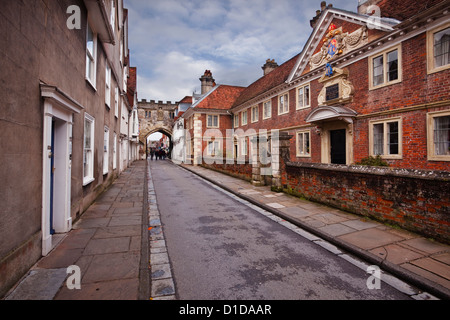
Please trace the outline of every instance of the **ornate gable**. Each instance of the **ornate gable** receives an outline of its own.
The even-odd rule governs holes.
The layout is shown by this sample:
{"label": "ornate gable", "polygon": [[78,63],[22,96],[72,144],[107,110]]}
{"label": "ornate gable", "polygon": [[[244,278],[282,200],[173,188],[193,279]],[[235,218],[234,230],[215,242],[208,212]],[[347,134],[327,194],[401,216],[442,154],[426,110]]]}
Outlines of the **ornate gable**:
{"label": "ornate gable", "polygon": [[313,55],[310,59],[310,71],[330,61],[339,56],[356,49],[368,43],[368,31],[365,25],[361,27],[352,33],[344,32],[342,27],[336,28],[335,24],[331,24],[328,29],[328,32],[323,40],[323,43],[320,51]]}
{"label": "ornate gable", "polygon": [[376,29],[383,32],[392,31],[394,26],[400,22],[390,19],[378,18],[374,25],[374,18],[369,16],[334,8],[329,8],[323,11],[305,46],[289,76],[286,82],[290,82],[299,77],[306,72],[325,67],[325,65],[347,54],[367,45],[369,41],[369,29]]}

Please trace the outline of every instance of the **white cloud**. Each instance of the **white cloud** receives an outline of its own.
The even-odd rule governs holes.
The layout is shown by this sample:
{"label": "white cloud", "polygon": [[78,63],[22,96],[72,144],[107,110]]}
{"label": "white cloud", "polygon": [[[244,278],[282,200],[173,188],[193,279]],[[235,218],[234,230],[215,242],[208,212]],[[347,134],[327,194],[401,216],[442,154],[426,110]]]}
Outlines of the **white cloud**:
{"label": "white cloud", "polygon": [[[200,86],[199,78],[207,68],[211,70],[217,83],[246,86],[262,76],[261,67],[267,59],[275,59],[278,64],[283,63],[301,51],[312,30],[308,22],[320,7],[320,1],[300,0],[166,0],[125,0],[124,5],[129,11],[129,45],[131,52],[131,63],[138,68],[138,97],[154,100],[174,101],[181,99]],[[357,1],[334,0],[335,7],[356,11]]]}
{"label": "white cloud", "polygon": [[174,51],[158,58],[158,62],[152,66],[154,66],[153,74],[151,78],[139,73],[138,68],[138,93],[139,99],[145,98],[149,100],[178,101],[186,96],[191,94],[200,87],[200,83],[199,79],[206,69],[213,70],[220,70],[220,66],[212,61],[197,59]]}

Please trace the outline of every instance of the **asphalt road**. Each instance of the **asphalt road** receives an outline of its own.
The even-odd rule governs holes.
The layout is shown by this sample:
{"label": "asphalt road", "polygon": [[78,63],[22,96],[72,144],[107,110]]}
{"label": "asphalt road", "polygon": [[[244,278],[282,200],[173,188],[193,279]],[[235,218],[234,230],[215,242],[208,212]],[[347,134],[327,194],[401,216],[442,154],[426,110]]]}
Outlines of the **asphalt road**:
{"label": "asphalt road", "polygon": [[359,300],[373,299],[392,300],[409,299],[409,297],[384,283],[380,289],[368,289],[366,282],[370,275],[354,265],[240,202],[210,185],[195,175],[167,161],[150,161],[155,190],[169,256],[178,299],[201,300],[306,300],[320,299]]}

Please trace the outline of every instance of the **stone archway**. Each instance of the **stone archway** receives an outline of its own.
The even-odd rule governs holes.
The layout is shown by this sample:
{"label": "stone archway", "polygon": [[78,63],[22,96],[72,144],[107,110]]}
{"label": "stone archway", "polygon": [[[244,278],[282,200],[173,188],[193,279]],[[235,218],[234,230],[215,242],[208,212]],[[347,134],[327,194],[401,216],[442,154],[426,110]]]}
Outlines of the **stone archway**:
{"label": "stone archway", "polygon": [[169,157],[170,157],[173,146],[172,132],[173,130],[174,129],[161,126],[155,126],[155,127],[140,133],[140,140],[144,146],[145,147],[145,151],[146,157],[147,158],[150,145],[148,145],[148,138],[153,134],[159,132],[163,134],[168,137],[169,137],[169,151],[168,153]]}
{"label": "stone archway", "polygon": [[139,140],[147,153],[147,138],[152,134],[158,132],[162,133],[170,138],[170,148],[172,148],[172,141],[174,121],[174,117],[177,107],[176,103],[157,101],[152,100],[148,101],[144,99],[138,102],[138,113],[140,129]]}

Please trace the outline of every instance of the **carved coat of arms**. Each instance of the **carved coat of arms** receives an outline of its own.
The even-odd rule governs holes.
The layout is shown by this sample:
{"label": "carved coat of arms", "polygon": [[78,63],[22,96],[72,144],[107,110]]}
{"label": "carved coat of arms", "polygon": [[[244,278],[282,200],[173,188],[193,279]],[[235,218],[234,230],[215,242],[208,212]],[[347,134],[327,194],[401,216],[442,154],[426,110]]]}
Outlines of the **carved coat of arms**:
{"label": "carved coat of arms", "polygon": [[328,27],[328,31],[323,40],[323,44],[319,52],[311,57],[310,64],[311,69],[315,68],[334,59],[334,58],[359,47],[367,43],[367,27],[363,26],[352,33],[343,32],[342,27],[338,28],[333,24]]}

